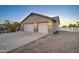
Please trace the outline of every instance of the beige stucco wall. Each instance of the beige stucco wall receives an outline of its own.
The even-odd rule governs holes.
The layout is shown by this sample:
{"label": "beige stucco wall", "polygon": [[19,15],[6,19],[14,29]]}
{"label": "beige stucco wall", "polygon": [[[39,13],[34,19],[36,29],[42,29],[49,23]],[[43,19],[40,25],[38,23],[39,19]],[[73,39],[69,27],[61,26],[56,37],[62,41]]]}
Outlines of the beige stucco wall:
{"label": "beige stucco wall", "polygon": [[53,23],[54,27],[53,25],[53,31],[56,32],[54,31],[59,31],[59,25],[57,21],[54,25]]}
{"label": "beige stucco wall", "polygon": [[[58,24],[47,18],[36,15],[32,15],[29,17],[22,23],[20,28],[22,29],[20,30],[23,30],[23,26],[24,24],[33,23],[46,22],[47,23],[51,22],[52,23],[51,27],[52,26],[51,28],[49,25],[48,23],[48,31],[49,33],[53,33],[53,31],[57,30],[58,26]],[[37,32],[38,26],[37,29],[35,27],[34,30],[35,31]]]}
{"label": "beige stucco wall", "polygon": [[20,26],[20,30],[24,30],[23,22]]}

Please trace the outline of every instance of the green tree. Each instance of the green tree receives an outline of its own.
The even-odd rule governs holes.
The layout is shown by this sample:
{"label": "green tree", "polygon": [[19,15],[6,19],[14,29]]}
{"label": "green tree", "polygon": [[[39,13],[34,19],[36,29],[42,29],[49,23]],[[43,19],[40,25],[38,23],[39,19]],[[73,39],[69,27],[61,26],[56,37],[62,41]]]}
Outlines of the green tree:
{"label": "green tree", "polygon": [[4,23],[6,25],[6,29],[9,30],[11,29],[12,25],[9,20],[5,20]]}
{"label": "green tree", "polygon": [[69,24],[68,27],[77,27],[77,25],[75,24]]}
{"label": "green tree", "polygon": [[16,31],[19,30],[20,24],[19,22],[15,22],[12,24],[11,31],[14,32]]}
{"label": "green tree", "polygon": [[19,22],[15,22],[11,23],[9,20],[5,20],[5,22],[4,22],[6,26],[7,30],[9,30],[10,32],[14,32],[18,30],[19,30],[20,24]]}
{"label": "green tree", "polygon": [[68,26],[65,25],[61,27],[63,27],[64,28]]}

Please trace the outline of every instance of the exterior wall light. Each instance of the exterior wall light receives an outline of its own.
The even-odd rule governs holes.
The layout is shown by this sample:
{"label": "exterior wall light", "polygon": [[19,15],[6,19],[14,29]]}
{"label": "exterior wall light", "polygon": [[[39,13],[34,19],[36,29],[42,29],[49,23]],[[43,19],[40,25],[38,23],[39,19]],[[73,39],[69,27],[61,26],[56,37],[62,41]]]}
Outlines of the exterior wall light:
{"label": "exterior wall light", "polygon": [[52,26],[52,21],[48,22],[48,26],[51,30]]}
{"label": "exterior wall light", "polygon": [[34,23],[34,26],[37,26],[37,23]]}

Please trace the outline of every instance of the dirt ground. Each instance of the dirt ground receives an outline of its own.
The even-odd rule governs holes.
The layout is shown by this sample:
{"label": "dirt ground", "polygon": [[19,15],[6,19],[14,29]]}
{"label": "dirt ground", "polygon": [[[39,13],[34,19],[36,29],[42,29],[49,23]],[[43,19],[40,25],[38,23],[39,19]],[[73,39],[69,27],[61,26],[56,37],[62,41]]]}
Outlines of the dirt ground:
{"label": "dirt ground", "polygon": [[60,33],[55,35],[46,35],[46,36],[32,42],[23,46],[13,50],[9,51],[11,53],[74,53],[79,52],[79,32],[72,32],[60,31]]}

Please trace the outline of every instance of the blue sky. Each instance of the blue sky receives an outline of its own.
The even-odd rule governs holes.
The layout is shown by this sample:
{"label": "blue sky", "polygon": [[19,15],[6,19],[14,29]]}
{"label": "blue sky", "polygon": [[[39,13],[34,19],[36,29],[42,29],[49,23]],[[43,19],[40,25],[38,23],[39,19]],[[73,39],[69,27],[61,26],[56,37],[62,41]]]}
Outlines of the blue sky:
{"label": "blue sky", "polygon": [[64,6],[58,5],[60,6],[56,5],[35,5],[37,6],[33,5],[0,5],[0,23],[4,21],[5,20],[18,21],[22,21],[24,17],[25,17],[32,12],[43,14],[48,16],[52,16],[50,17],[55,16],[59,16],[62,23],[63,20],[73,21],[71,20],[79,20],[79,6],[75,5],[69,5],[71,6],[67,5],[62,5]]}

